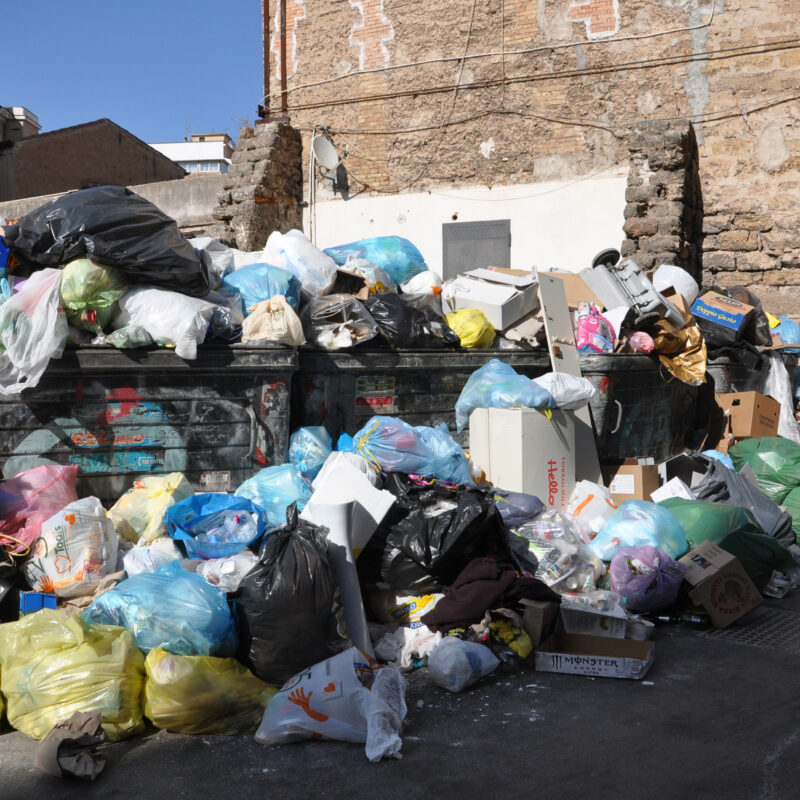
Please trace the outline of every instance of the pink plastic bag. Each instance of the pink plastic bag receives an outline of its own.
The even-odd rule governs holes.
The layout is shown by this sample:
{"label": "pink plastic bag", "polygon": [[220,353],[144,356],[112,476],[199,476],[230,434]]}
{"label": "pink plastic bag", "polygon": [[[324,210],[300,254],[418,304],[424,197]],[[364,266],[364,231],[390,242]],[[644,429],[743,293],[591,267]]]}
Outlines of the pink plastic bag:
{"label": "pink plastic bag", "polygon": [[4,547],[9,553],[23,554],[40,535],[42,524],[69,504],[77,500],[76,485],[78,466],[45,465],[25,471],[0,484],[0,547]]}
{"label": "pink plastic bag", "polygon": [[606,318],[601,315],[594,304],[581,303],[579,307],[576,326],[576,343],[579,353],[608,353],[613,352],[615,341],[615,336],[613,328]]}
{"label": "pink plastic bag", "polygon": [[654,348],[654,342],[651,336],[645,332],[641,331],[630,332],[628,336],[628,341],[631,348],[634,352],[644,354],[649,354],[653,352]]}
{"label": "pink plastic bag", "polygon": [[651,546],[633,546],[620,548],[612,560],[609,569],[611,589],[625,599],[629,610],[635,612],[656,612],[667,608],[675,602],[686,569],[685,565],[674,560],[666,553]]}

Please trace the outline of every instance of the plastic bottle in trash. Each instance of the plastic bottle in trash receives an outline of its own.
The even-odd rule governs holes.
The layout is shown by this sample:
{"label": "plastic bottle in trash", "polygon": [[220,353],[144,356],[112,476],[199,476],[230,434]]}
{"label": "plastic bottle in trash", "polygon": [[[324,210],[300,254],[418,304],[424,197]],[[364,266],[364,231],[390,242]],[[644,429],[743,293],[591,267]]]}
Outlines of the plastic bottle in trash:
{"label": "plastic bottle in trash", "polygon": [[240,543],[245,544],[253,539],[257,533],[257,522],[255,513],[245,511],[226,509],[215,515],[209,520],[205,520],[206,530],[195,537],[199,540],[211,543]]}

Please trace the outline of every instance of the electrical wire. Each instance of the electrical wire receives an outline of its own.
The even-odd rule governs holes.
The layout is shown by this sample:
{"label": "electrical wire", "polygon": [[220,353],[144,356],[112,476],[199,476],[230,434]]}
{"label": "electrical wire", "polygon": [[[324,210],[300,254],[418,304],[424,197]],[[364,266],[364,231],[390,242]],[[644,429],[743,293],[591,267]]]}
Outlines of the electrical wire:
{"label": "electrical wire", "polygon": [[[319,81],[311,82],[287,88],[286,94],[305,89],[321,86],[362,75],[454,61],[501,56],[510,56],[558,50],[589,45],[600,45],[642,40],[691,31],[709,27],[713,21],[716,11],[716,0],[712,0],[710,16],[707,21],[688,26],[648,33],[601,39],[588,39],[563,43],[559,43],[507,51],[502,47],[500,52],[493,51],[462,56],[439,57],[357,71]],[[282,92],[271,92],[262,97],[262,104],[283,93]]]}

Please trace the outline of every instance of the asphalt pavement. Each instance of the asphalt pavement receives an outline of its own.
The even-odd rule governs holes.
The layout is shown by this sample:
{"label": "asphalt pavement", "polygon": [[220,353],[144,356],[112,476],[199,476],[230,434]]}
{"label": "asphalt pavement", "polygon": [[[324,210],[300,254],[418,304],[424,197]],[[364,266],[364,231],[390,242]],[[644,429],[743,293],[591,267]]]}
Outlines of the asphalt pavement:
{"label": "asphalt pavement", "polygon": [[408,708],[402,759],[369,764],[360,745],[318,741],[275,747],[260,746],[252,737],[181,736],[151,729],[146,735],[106,747],[107,767],[94,783],[59,780],[38,772],[32,765],[36,743],[16,731],[0,735],[0,799],[5,800],[40,800],[54,798],[253,800],[324,798],[402,799],[543,798],[547,800],[673,798],[744,800],[788,800],[800,794],[800,720],[795,719],[800,653],[800,591],[788,599],[769,601],[727,632],[699,632],[669,625],[657,629],[655,663],[641,681],[538,673],[529,668],[497,673],[457,696],[432,686],[424,669],[409,675]]}

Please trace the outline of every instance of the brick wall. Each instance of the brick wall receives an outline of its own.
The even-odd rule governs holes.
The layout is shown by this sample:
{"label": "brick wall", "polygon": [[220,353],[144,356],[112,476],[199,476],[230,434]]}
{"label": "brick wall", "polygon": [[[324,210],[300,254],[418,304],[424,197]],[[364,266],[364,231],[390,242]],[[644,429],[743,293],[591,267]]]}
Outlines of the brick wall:
{"label": "brick wall", "polygon": [[[787,310],[800,282],[800,251],[795,208],[800,187],[800,45],[797,39],[800,0],[718,0],[713,4],[686,0],[479,0],[452,0],[424,4],[408,0],[289,0],[289,89],[345,75],[341,80],[289,92],[291,123],[302,132],[306,149],[314,125],[330,125],[337,148],[348,153],[346,165],[372,191],[422,191],[436,186],[517,184],[557,179],[581,179],[610,166],[628,162],[628,140],[641,122],[684,118],[693,122],[705,219],[697,266],[705,280],[750,285],[764,296],[769,309]],[[365,74],[361,71],[463,55],[466,45],[468,54],[507,52],[464,61],[449,60]],[[277,49],[273,44],[273,93],[279,89]],[[460,90],[452,92],[460,74]]]}

